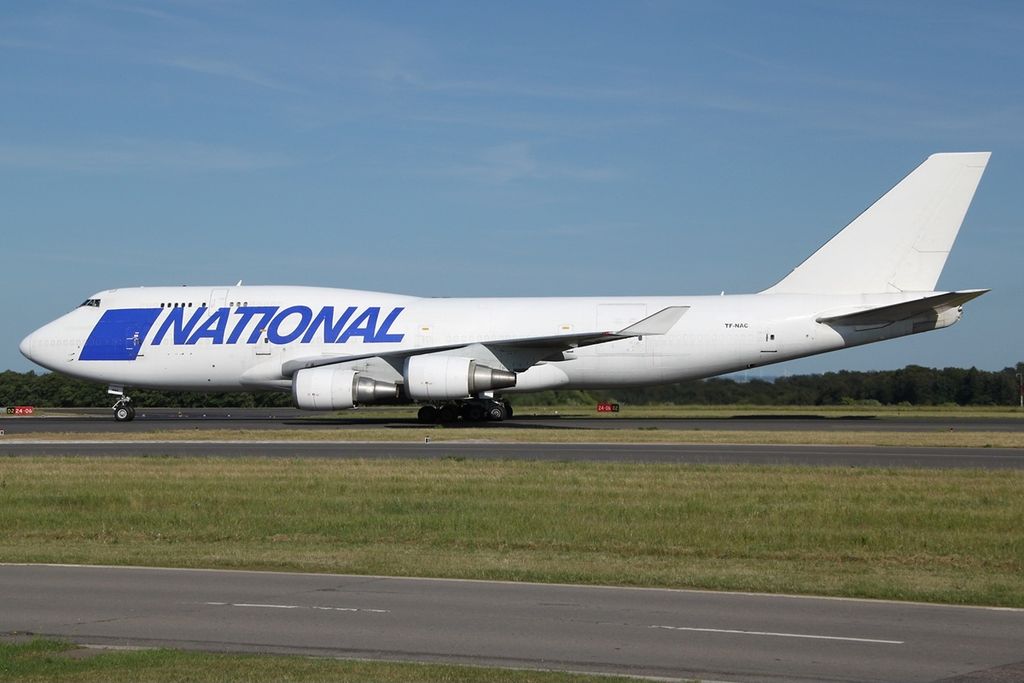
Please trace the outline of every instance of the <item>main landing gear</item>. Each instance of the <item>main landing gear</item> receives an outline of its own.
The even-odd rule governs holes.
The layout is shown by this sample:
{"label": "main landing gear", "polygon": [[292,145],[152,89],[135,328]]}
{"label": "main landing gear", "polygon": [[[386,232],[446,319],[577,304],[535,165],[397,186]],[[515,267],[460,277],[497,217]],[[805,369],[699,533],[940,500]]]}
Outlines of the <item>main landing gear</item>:
{"label": "main landing gear", "polygon": [[467,422],[500,421],[512,417],[512,405],[507,401],[492,399],[473,399],[442,404],[441,406],[428,405],[422,406],[417,414],[419,422],[428,424],[437,423],[454,423],[460,420]]}

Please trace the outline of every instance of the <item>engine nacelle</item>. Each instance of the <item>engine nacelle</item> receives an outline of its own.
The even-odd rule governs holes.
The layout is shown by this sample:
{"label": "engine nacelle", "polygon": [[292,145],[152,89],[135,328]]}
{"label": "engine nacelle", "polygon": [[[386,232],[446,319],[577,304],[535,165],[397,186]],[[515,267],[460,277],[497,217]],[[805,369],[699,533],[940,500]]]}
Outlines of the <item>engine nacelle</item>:
{"label": "engine nacelle", "polygon": [[292,385],[294,402],[298,408],[310,410],[326,410],[351,408],[358,403],[367,403],[398,398],[399,390],[396,384],[373,379],[353,370],[328,366],[298,370],[294,375]]}
{"label": "engine nacelle", "polygon": [[433,401],[468,398],[482,392],[516,386],[516,374],[510,371],[494,369],[468,358],[437,355],[410,356],[406,361],[404,371],[406,392],[411,399],[425,401]]}

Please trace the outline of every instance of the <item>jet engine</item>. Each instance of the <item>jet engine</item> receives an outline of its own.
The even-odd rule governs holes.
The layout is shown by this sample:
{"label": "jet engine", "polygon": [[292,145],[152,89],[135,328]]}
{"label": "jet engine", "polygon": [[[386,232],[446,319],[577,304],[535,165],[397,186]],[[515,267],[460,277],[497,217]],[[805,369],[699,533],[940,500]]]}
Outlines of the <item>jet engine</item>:
{"label": "jet engine", "polygon": [[299,409],[314,410],[347,409],[358,403],[368,403],[399,398],[399,390],[396,384],[372,379],[354,370],[327,366],[299,370],[294,376],[292,385],[294,402]]}
{"label": "jet engine", "polygon": [[483,392],[516,386],[516,374],[509,371],[491,368],[469,358],[437,355],[410,356],[406,361],[404,371],[406,392],[411,399],[423,401],[434,401],[469,398]]}

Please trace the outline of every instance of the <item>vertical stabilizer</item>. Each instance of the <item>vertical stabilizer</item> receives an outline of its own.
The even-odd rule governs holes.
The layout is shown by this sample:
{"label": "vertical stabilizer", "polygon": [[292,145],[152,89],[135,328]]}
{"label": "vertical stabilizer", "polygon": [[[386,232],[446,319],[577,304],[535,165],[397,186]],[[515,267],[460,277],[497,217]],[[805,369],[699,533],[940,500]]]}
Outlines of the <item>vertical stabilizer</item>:
{"label": "vertical stabilizer", "polygon": [[762,293],[814,293],[837,294],[933,291],[989,158],[989,152],[934,154],[778,283]]}

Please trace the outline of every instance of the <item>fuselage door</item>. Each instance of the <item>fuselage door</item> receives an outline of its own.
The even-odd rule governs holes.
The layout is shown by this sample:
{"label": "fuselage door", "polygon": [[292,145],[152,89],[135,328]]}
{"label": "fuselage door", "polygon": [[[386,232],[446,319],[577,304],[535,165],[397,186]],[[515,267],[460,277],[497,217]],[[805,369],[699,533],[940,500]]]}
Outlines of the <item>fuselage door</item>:
{"label": "fuselage door", "polygon": [[779,346],[776,329],[774,326],[769,326],[764,329],[760,341],[762,354],[769,355],[777,354],[779,350]]}
{"label": "fuselage door", "polygon": [[209,301],[209,306],[211,311],[214,311],[227,305],[226,304],[228,289],[224,288],[219,288],[211,290]]}

